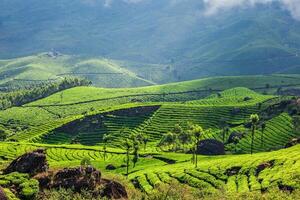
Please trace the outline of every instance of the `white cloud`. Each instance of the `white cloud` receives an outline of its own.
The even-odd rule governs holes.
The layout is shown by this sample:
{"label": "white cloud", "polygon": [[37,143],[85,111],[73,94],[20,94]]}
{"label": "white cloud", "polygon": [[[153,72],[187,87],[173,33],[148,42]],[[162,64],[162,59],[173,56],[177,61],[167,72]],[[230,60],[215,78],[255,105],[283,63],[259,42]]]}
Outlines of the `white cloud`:
{"label": "white cloud", "polygon": [[[203,10],[205,16],[209,16],[214,15],[220,12],[225,10],[229,10],[235,8],[243,8],[252,7],[261,4],[267,4],[275,2],[279,2],[282,6],[284,10],[285,9],[289,11],[294,18],[300,20],[300,0],[202,0],[204,3],[204,8],[205,6],[204,12]],[[100,3],[105,7],[111,7],[113,3],[122,2],[124,2],[130,4],[135,4],[140,3],[147,0],[82,0],[82,1],[91,5],[94,5]],[[183,2],[188,4],[190,0],[165,0],[170,2],[170,5],[172,5]],[[152,0],[155,1],[162,1],[160,0]]]}
{"label": "white cloud", "polygon": [[293,17],[299,20],[300,20],[300,0],[283,0],[283,4],[285,5],[286,9],[290,11]]}
{"label": "white cloud", "polygon": [[254,6],[260,4],[267,4],[275,2],[279,2],[282,5],[284,9],[288,10],[294,18],[300,20],[300,0],[203,0],[205,7],[204,14],[207,16],[214,15],[224,10],[229,10],[235,8],[244,8]]}

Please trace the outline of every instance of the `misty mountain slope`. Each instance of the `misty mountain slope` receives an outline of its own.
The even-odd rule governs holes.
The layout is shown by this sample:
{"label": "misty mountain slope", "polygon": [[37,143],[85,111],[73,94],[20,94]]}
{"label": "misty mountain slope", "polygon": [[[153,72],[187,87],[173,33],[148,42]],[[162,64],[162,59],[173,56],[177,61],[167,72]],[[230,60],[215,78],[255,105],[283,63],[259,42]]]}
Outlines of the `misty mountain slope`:
{"label": "misty mountain slope", "polygon": [[[233,75],[283,73],[298,73],[300,59],[299,55],[300,43],[300,22],[293,18],[290,13],[275,3],[222,12],[212,16],[203,16],[203,2],[198,0],[161,1],[145,0],[138,3],[126,3],[122,1],[112,1],[111,6],[104,6],[104,0],[57,0],[47,1],[29,0],[25,2],[20,0],[2,0],[0,4],[0,57],[5,58],[22,56],[40,52],[48,51],[53,48],[65,54],[76,54],[92,56],[100,56],[118,60],[128,60],[140,63],[153,63],[160,64],[164,69],[169,66],[173,69],[165,75],[149,78],[156,82],[163,83],[173,81],[185,80],[214,75]],[[141,65],[139,71],[149,71],[145,66]],[[150,71],[152,75],[157,73]]]}
{"label": "misty mountain slope", "polygon": [[13,81],[43,81],[72,76],[82,77],[92,81],[93,85],[103,87],[128,87],[141,86],[154,85],[155,83],[138,76],[137,74],[123,67],[127,64],[124,60],[121,66],[117,64],[122,62],[100,58],[90,58],[77,56],[59,55],[52,55],[50,51],[49,53],[44,53],[32,56],[18,58],[6,60],[0,60],[0,77],[1,79],[0,84],[2,84]]}

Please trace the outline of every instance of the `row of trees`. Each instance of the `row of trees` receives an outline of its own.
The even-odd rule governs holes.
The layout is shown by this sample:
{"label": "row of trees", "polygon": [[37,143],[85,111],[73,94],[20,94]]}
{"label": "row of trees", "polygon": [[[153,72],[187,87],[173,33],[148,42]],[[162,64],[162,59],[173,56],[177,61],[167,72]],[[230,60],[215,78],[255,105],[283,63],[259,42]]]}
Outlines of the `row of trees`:
{"label": "row of trees", "polygon": [[[195,161],[197,167],[197,159],[195,159],[197,149],[197,145],[201,140],[201,136],[205,133],[209,132],[210,130],[204,131],[202,127],[198,125],[195,125],[191,123],[187,123],[186,129],[184,129],[178,124],[175,125],[172,131],[169,132],[164,135],[158,145],[159,147],[163,148],[167,148],[167,150],[176,151],[182,150],[184,152],[191,151],[192,149],[193,155],[192,161]],[[251,127],[250,125],[251,138],[251,142],[250,153],[253,154],[255,134],[260,120],[257,114],[250,115],[250,119]],[[228,125],[225,120],[221,119],[219,127],[220,127],[222,136],[221,136],[224,146],[227,142],[227,139],[229,135],[230,129]],[[264,133],[267,125],[263,122],[260,123],[261,133],[260,142],[262,148],[264,145]],[[241,139],[238,135],[234,135],[232,139],[235,146],[235,152],[237,152],[237,145]]]}
{"label": "row of trees", "polygon": [[201,140],[204,133],[207,133],[207,131],[204,131],[202,127],[191,123],[187,123],[186,129],[184,129],[178,124],[175,125],[172,131],[165,134],[162,138],[158,145],[161,149],[165,147],[173,151],[184,150],[182,151],[186,152],[186,150],[190,150],[192,153],[192,157],[191,161],[195,164],[196,168],[198,164],[197,146]]}
{"label": "row of trees", "polygon": [[26,89],[21,89],[14,91],[3,93],[0,94],[0,108],[1,110],[6,109],[13,106],[20,106],[27,103],[46,97],[60,91],[74,87],[79,86],[89,85],[90,83],[89,81],[85,79],[73,78],[64,78],[64,79],[46,84],[40,85],[32,85],[32,87],[26,87]]}
{"label": "row of trees", "polygon": [[[140,149],[142,145],[144,149],[145,152],[146,150],[148,141],[149,141],[148,137],[146,134],[140,133],[136,134],[132,133],[131,135],[122,142],[121,146],[125,151],[126,156],[125,160],[126,164],[126,175],[127,177],[129,172],[130,160],[131,160],[133,164],[133,167],[134,169],[139,159]],[[104,161],[106,160],[107,156],[107,147],[109,140],[110,142],[112,138],[110,135],[106,134],[103,137],[102,142],[103,140],[103,155]],[[126,129],[122,131],[126,133]],[[131,159],[131,155],[133,156]]]}
{"label": "row of trees", "polygon": [[[170,150],[175,152],[181,150],[185,152],[189,151],[192,153],[192,157],[191,161],[197,168],[198,164],[198,155],[197,151],[198,145],[202,139],[204,135],[208,133],[211,130],[204,130],[201,126],[190,123],[186,123],[186,129],[183,129],[178,123],[174,126],[173,130],[163,135],[163,136],[158,145],[161,149],[166,148],[170,151]],[[126,158],[125,156],[126,170],[126,175],[127,177],[129,172],[130,160],[133,164],[133,168],[135,167],[139,159],[140,149],[142,145],[146,152],[147,144],[149,140],[147,135],[142,133],[137,134],[133,133],[123,141],[121,147],[125,150]],[[257,126],[259,122],[259,117],[257,114],[253,114],[250,116],[251,124],[251,154],[253,153],[253,149],[255,133]],[[108,144],[112,139],[111,135],[105,134],[102,139],[103,143],[103,156],[105,162],[108,152],[107,149]],[[229,126],[223,126],[222,133],[222,140],[225,145],[225,138],[229,131]],[[263,147],[264,137],[264,130],[266,127],[265,123],[261,123],[261,144]],[[235,145],[238,143],[240,138],[233,138]],[[131,132],[125,129],[121,132]]]}

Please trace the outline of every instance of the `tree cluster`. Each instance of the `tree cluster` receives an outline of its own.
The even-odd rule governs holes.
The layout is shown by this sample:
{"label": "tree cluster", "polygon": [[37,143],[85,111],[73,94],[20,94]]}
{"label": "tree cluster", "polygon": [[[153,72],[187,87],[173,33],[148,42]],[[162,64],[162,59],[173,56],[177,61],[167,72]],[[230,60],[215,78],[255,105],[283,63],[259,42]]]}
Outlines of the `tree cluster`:
{"label": "tree cluster", "polygon": [[164,135],[158,145],[159,147],[164,148],[168,148],[166,149],[176,152],[176,151],[180,151],[187,152],[188,151],[192,153],[192,158],[191,160],[195,165],[197,168],[198,160],[197,155],[197,151],[198,145],[201,140],[204,133],[205,132],[201,126],[193,124],[188,122],[186,126],[188,128],[184,129],[178,124],[175,125],[172,131],[169,132]]}
{"label": "tree cluster", "polygon": [[21,89],[9,92],[1,93],[0,96],[0,108],[1,110],[9,108],[13,106],[20,106],[27,103],[46,97],[60,91],[74,87],[88,85],[91,83],[89,81],[85,79],[73,78],[64,78],[63,80],[47,83],[49,84],[36,85],[28,86],[24,89]]}
{"label": "tree cluster", "polygon": [[[145,151],[147,147],[147,144],[149,140],[147,135],[142,133],[132,133],[129,137],[122,142],[122,146],[121,146],[126,152],[125,151],[126,157],[125,156],[126,170],[126,174],[127,176],[129,172],[130,160],[131,160],[133,164],[133,167],[134,169],[139,159],[140,149],[141,146],[143,146],[144,150]],[[105,134],[102,139],[104,144],[103,147],[103,154],[104,160],[106,159],[107,155],[107,148],[108,142],[113,138],[109,135]],[[130,130],[123,129],[122,132],[127,132]]]}

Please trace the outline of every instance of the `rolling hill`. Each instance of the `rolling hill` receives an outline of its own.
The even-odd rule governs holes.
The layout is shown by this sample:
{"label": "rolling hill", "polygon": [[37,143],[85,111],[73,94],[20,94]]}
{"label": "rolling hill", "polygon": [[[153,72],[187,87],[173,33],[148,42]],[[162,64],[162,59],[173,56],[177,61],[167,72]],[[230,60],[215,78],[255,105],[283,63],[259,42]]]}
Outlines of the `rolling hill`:
{"label": "rolling hill", "polygon": [[[153,81],[147,80],[138,75],[134,72],[120,65],[121,61],[117,61],[101,58],[88,58],[84,57],[63,55],[56,52],[50,52],[46,53],[42,53],[37,55],[0,61],[0,78],[1,76],[0,84],[4,85],[18,83],[30,84],[36,82],[42,82],[53,81],[57,79],[71,76],[82,77],[91,81],[96,86],[115,88],[113,87],[131,87],[151,85],[155,84]],[[122,62],[122,64],[126,66],[126,62]]]}
{"label": "rolling hill", "polygon": [[4,59],[26,56],[55,49],[65,54],[95,57],[101,56],[110,59],[132,61],[136,63],[147,63],[164,64],[156,66],[161,71],[168,71],[167,66],[172,67],[171,78],[163,74],[159,76],[147,69],[148,64],[139,64],[138,70],[145,74],[145,79],[160,83],[171,81],[191,80],[201,77],[212,76],[287,73],[299,73],[300,22],[295,19],[277,3],[267,4],[222,12],[215,16],[203,16],[204,3],[198,0],[180,1],[158,1],[148,0],[137,3],[129,3],[125,1],[112,2],[111,6],[104,6],[104,1],[66,0],[56,0],[44,2],[33,0],[26,1],[18,0],[13,2],[5,0],[1,2],[0,25],[0,57]]}
{"label": "rolling hill", "polygon": [[[284,89],[298,87],[300,79],[295,75],[273,75],[271,76],[246,76],[209,78],[177,83],[134,88],[114,88],[78,87],[62,91],[45,98],[20,106],[0,111],[0,129],[7,134],[6,140],[0,143],[0,167],[4,167],[13,159],[26,152],[41,148],[46,149],[46,156],[52,170],[66,167],[79,166],[83,159],[88,159],[93,166],[112,176],[126,174],[126,168],[124,164],[126,156],[123,142],[134,134],[142,133],[148,137],[147,145],[140,146],[138,163],[135,167],[130,164],[128,177],[129,185],[133,184],[136,189],[150,196],[159,191],[161,187],[170,187],[174,184],[200,192],[204,195],[253,195],[270,194],[273,190],[286,191],[292,191],[291,195],[296,195],[300,187],[299,172],[299,144],[289,148],[285,147],[291,140],[300,137],[297,124],[298,110],[296,97],[277,95],[278,88]],[[211,139],[224,142],[227,155],[211,156],[198,155],[199,163],[197,167],[191,161],[192,154],[180,151],[172,152],[158,146],[163,136],[174,129],[175,124],[179,124],[185,129],[188,122],[201,125],[204,129],[200,140]],[[249,127],[249,116],[254,113],[260,114],[260,120],[253,139],[253,155],[249,154],[252,140]],[[221,123],[225,119],[230,131],[223,137]],[[230,142],[232,133],[241,133],[242,137],[235,143]],[[106,133],[111,138],[105,143],[103,139]],[[267,124],[263,132],[261,128],[261,122]],[[106,169],[108,165],[112,165],[116,168],[112,170]],[[0,176],[0,186],[6,187],[1,181],[5,176]],[[134,153],[130,152],[129,157],[133,157]],[[262,133],[265,140],[262,144]]]}
{"label": "rolling hill", "polygon": [[[206,137],[220,139],[219,124],[221,119],[226,118],[234,131],[242,132],[247,131],[242,125],[252,113],[258,113],[269,106],[284,100],[275,95],[278,89],[292,88],[300,84],[297,76],[279,75],[271,76],[250,76],[210,78],[171,84],[133,88],[119,88],[113,89],[89,87],[78,87],[62,91],[48,97],[22,106],[0,111],[1,121],[5,130],[11,134],[8,140],[13,141],[33,141],[39,143],[62,144],[70,144],[76,142],[87,145],[96,145],[101,144],[103,135],[109,133],[114,136],[110,146],[119,147],[120,137],[127,137],[130,132],[147,132],[152,142],[157,143],[164,134],[172,129],[174,125],[178,123],[182,124],[191,121],[213,131]],[[266,131],[272,135],[273,131],[280,135],[263,148],[264,151],[282,147],[292,138],[297,136],[289,133],[293,128],[293,118],[282,111],[269,118],[265,119],[272,126],[276,127]],[[249,138],[245,137],[241,142],[241,151],[248,152],[249,148]],[[128,128],[127,132],[120,134],[124,128]],[[282,119],[288,124],[280,124]],[[256,92],[266,93],[264,95]],[[98,125],[99,120],[102,125]],[[259,146],[257,151],[261,151]],[[235,87],[239,85],[244,87]],[[251,86],[251,89],[245,88]]]}

